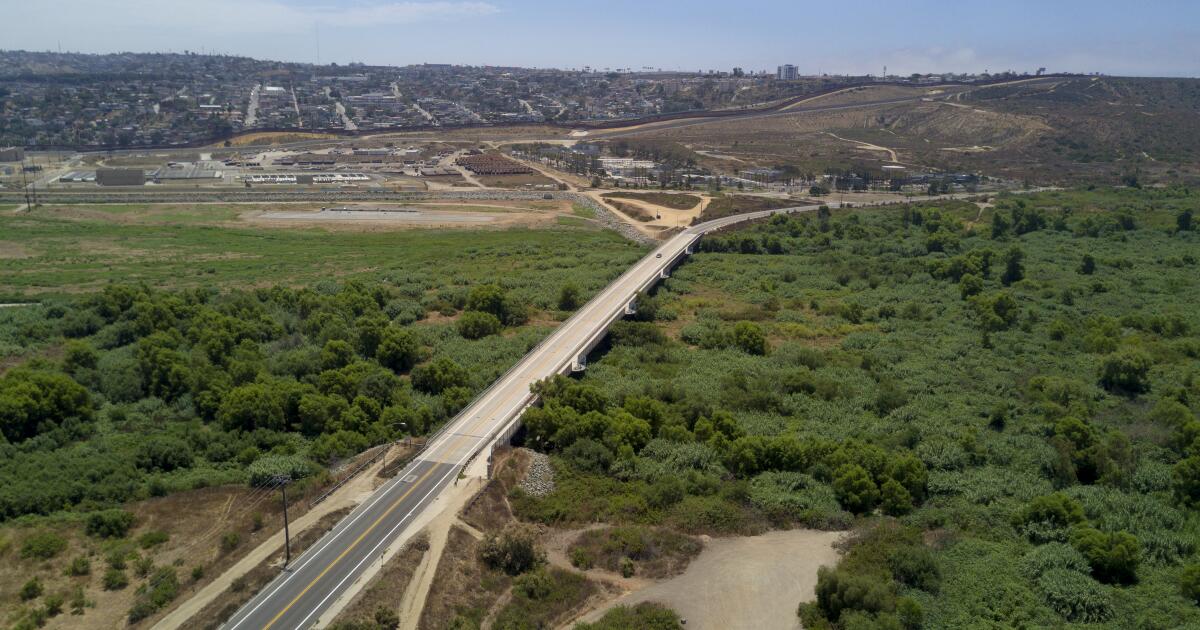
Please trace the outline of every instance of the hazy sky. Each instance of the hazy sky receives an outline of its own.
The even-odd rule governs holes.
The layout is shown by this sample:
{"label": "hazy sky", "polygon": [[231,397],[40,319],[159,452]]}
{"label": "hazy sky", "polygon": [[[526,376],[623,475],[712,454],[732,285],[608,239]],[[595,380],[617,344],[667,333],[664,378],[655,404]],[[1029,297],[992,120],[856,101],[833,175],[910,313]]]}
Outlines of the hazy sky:
{"label": "hazy sky", "polygon": [[394,64],[427,62],[548,67],[703,69],[774,69],[779,63],[795,63],[803,72],[880,73],[885,64],[892,73],[951,71],[1032,71],[1044,65],[1048,70],[1143,75],[1200,76],[1200,0],[1043,0],[1039,1],[903,0],[853,2],[666,0],[483,0],[475,1],[297,0],[0,0],[0,48],[91,52],[203,50],[281,60],[311,62],[320,62]]}

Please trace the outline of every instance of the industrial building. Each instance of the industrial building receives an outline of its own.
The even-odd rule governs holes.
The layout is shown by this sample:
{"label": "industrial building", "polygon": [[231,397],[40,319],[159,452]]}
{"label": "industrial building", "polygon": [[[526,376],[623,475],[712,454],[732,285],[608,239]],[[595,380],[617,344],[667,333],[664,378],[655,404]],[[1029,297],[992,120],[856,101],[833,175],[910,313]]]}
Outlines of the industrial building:
{"label": "industrial building", "polygon": [[23,147],[17,147],[13,146],[0,148],[0,162],[19,162],[25,160],[25,151]]}
{"label": "industrial building", "polygon": [[102,186],[142,186],[145,182],[145,173],[140,169],[106,168],[101,168],[96,170],[96,183]]}

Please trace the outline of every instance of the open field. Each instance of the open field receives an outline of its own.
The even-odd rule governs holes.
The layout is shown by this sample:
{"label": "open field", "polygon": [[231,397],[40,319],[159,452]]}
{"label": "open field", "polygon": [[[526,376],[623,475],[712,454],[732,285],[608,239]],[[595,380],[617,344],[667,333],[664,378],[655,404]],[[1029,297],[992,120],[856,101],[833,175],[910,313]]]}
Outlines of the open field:
{"label": "open field", "polygon": [[607,199],[632,199],[677,210],[688,210],[693,208],[702,201],[698,196],[685,193],[681,194],[652,192],[613,192],[602,195]]}
{"label": "open field", "polygon": [[[419,233],[353,228],[342,230],[266,228],[238,220],[245,213],[268,211],[298,211],[294,205],[256,207],[235,204],[138,206],[110,205],[50,207],[27,213],[0,215],[0,255],[8,262],[8,272],[0,282],[0,293],[9,297],[96,290],[115,280],[181,288],[195,286],[261,286],[266,283],[302,283],[331,278],[377,277],[445,266],[448,258],[460,253],[465,264],[479,264],[479,257],[515,246],[581,242],[619,244],[618,235],[584,227],[554,227],[556,207],[528,207],[491,201],[486,205],[500,207],[429,206],[429,211],[450,209],[467,216],[496,216],[498,226],[517,225],[516,220],[547,226],[544,230],[519,229],[478,232],[423,230]],[[530,263],[526,260],[506,257],[496,268],[514,270]]]}

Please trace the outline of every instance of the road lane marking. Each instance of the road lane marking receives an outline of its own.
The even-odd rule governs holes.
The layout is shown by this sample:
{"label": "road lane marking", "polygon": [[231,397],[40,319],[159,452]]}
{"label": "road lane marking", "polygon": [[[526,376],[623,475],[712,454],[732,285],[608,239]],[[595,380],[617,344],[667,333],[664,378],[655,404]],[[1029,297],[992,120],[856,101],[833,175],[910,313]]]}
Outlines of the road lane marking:
{"label": "road lane marking", "polygon": [[436,467],[432,467],[425,473],[389,507],[387,511],[378,518],[329,564],[286,606],[278,613],[264,626],[264,630],[268,629],[281,617],[319,581],[331,569],[335,566],[351,551],[385,518],[406,498],[419,487],[421,483],[433,473]]}
{"label": "road lane marking", "polygon": [[[312,560],[320,555],[328,545],[336,541],[339,536],[354,525],[361,518],[368,513],[377,503],[386,498],[388,494],[400,481],[394,477],[378,490],[371,501],[358,507],[351,515],[342,521],[331,531],[321,538],[320,545],[309,549],[302,553],[299,559],[299,564],[289,573],[282,573],[257,596],[251,600],[260,599],[262,600],[245,614],[241,620],[229,627],[229,630],[234,630],[271,598],[296,575]],[[420,459],[410,463],[406,468],[416,468],[420,463]],[[273,589],[268,588],[278,582]]]}

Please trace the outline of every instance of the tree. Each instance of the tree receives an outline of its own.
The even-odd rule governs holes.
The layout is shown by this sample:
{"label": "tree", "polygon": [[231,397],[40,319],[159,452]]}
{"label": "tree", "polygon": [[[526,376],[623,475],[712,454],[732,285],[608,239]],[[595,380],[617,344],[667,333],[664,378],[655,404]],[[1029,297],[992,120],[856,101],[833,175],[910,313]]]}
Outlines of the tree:
{"label": "tree", "polygon": [[579,287],[573,283],[568,283],[561,288],[557,306],[561,310],[568,311],[576,309],[580,305],[581,297],[581,291]]}
{"label": "tree", "polygon": [[893,479],[887,479],[882,485],[880,489],[882,508],[885,513],[892,516],[901,516],[911,511],[913,507],[913,503],[911,495],[900,483]]}
{"label": "tree", "polygon": [[1182,571],[1180,578],[1180,585],[1183,596],[1194,603],[1200,606],[1200,564],[1191,564]]}
{"label": "tree", "polygon": [[1124,349],[1108,355],[1101,364],[1100,383],[1105,389],[1111,392],[1135,395],[1149,391],[1150,387],[1148,376],[1153,360],[1146,352],[1139,349]]}
{"label": "tree", "polygon": [[862,611],[872,613],[891,611],[895,605],[894,595],[889,584],[870,576],[851,573],[847,571],[823,566],[818,569],[818,580],[816,590],[817,604],[828,620],[837,622],[845,611]]}
{"label": "tree", "polygon": [[472,288],[466,301],[465,309],[471,311],[480,311],[492,314],[503,321],[505,314],[505,292],[500,286],[493,284],[485,284]]}
{"label": "tree", "polygon": [[478,339],[498,333],[502,327],[500,320],[491,313],[479,311],[466,311],[460,317],[456,325],[459,334],[466,339]]}
{"label": "tree", "polygon": [[1096,269],[1096,259],[1090,254],[1085,254],[1082,259],[1079,269],[1079,273],[1083,275],[1092,275]]}
{"label": "tree", "polygon": [[1071,531],[1070,542],[1088,561],[1094,577],[1102,582],[1111,583],[1129,584],[1137,581],[1136,573],[1140,560],[1140,544],[1137,538],[1125,531],[1105,533],[1090,527],[1076,527]]}
{"label": "tree", "polygon": [[1082,505],[1078,501],[1060,493],[1035,497],[1014,516],[1013,523],[1018,530],[1036,542],[1045,542],[1049,540],[1063,540],[1065,529],[1079,524],[1085,521]]}
{"label": "tree", "polygon": [[849,511],[860,514],[868,512],[875,507],[879,499],[879,490],[867,471],[861,466],[857,464],[844,464],[836,470],[832,485],[840,504]]}
{"label": "tree", "polygon": [[1177,500],[1185,506],[1193,508],[1200,507],[1200,454],[1182,460],[1173,467],[1173,489]]}
{"label": "tree", "polygon": [[320,357],[321,367],[324,370],[333,370],[342,368],[354,361],[355,357],[355,352],[353,346],[346,341],[338,339],[334,339],[326,342],[322,349]]}
{"label": "tree", "polygon": [[451,359],[445,356],[440,356],[430,362],[414,369],[412,373],[412,381],[413,387],[421,391],[432,394],[438,394],[447,388],[467,385],[469,378],[468,372]]}
{"label": "tree", "polygon": [[139,445],[135,458],[135,465],[140,469],[152,472],[168,472],[178,469],[191,467],[193,457],[191,447],[187,442],[178,438],[167,436],[156,436],[147,438]]}
{"label": "tree", "polygon": [[962,276],[960,283],[960,294],[963,300],[978,294],[982,292],[984,287],[982,279],[975,275],[969,273]]}
{"label": "tree", "polygon": [[1176,217],[1177,231],[1191,231],[1193,228],[1193,212],[1191,208],[1181,211]]}
{"label": "tree", "polygon": [[412,368],[419,356],[419,350],[416,339],[409,330],[396,326],[391,326],[384,330],[382,337],[376,352],[376,358],[380,364],[397,372],[405,372]]}
{"label": "tree", "polygon": [[218,411],[218,417],[227,429],[238,429],[249,431],[261,428],[276,430],[285,430],[285,415],[282,402],[272,387],[262,383],[253,383],[232,389],[223,400]]}
{"label": "tree", "polygon": [[10,442],[19,442],[62,425],[72,419],[91,420],[93,412],[93,405],[87,390],[63,373],[20,368],[10,370],[0,378],[0,433]]}
{"label": "tree", "polygon": [[745,321],[739,321],[733,328],[732,338],[734,346],[748,354],[759,355],[765,355],[768,349],[765,335],[759,325],[753,322]]}
{"label": "tree", "polygon": [[1001,278],[1002,283],[1007,286],[1024,279],[1024,254],[1022,250],[1015,245],[1007,250],[1004,255],[1005,270]]}

